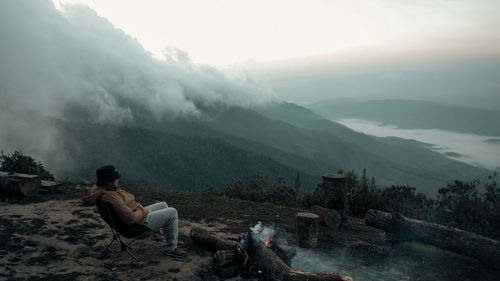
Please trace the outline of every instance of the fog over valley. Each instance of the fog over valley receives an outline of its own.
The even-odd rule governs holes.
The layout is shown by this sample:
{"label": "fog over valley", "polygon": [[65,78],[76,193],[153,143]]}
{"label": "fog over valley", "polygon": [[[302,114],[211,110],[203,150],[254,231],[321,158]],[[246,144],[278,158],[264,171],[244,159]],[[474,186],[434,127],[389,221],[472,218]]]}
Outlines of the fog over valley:
{"label": "fog over valley", "polygon": [[449,157],[472,165],[485,167],[489,169],[500,169],[500,138],[492,136],[484,136],[472,134],[467,134],[437,129],[403,129],[391,124],[384,124],[372,121],[359,119],[340,119],[335,121],[340,123],[356,131],[375,136],[382,137],[392,136],[407,139],[412,139],[429,144],[431,149],[441,153]]}

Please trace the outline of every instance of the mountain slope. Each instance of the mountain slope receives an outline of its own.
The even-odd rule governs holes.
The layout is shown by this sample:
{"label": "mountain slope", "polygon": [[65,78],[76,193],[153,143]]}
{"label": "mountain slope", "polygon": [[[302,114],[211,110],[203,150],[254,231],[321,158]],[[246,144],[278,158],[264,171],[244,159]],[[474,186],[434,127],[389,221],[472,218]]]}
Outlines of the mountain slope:
{"label": "mountain slope", "polygon": [[57,129],[66,136],[62,146],[65,157],[73,159],[75,168],[70,165],[57,172],[71,178],[84,179],[93,179],[95,169],[100,166],[112,163],[120,169],[124,180],[130,182],[153,185],[179,190],[196,190],[210,186],[221,186],[227,183],[233,178],[250,177],[256,174],[261,174],[270,186],[280,176],[284,176],[291,183],[299,171],[304,185],[315,185],[318,180],[318,175],[308,174],[278,162],[265,155],[255,153],[238,148],[226,142],[214,138],[197,136],[183,136],[152,130],[119,126],[78,123],[57,121]]}

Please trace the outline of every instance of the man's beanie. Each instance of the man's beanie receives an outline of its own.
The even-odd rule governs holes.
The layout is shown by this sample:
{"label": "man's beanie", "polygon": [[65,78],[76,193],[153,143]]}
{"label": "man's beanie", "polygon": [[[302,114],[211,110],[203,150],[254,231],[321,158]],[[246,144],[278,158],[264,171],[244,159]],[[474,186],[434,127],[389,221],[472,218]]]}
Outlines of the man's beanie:
{"label": "man's beanie", "polygon": [[114,181],[115,180],[120,178],[120,175],[115,167],[111,165],[106,165],[96,170],[97,181],[96,184],[97,186],[102,187]]}

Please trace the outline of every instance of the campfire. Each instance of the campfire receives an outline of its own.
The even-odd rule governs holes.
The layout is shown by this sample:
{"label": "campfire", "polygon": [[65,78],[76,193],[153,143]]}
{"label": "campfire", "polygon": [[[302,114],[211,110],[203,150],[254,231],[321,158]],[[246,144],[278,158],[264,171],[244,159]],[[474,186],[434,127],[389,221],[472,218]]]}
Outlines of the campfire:
{"label": "campfire", "polygon": [[239,275],[244,278],[258,278],[264,280],[309,280],[313,281],[334,280],[352,280],[351,277],[337,273],[319,273],[303,272],[295,270],[290,267],[292,258],[296,255],[296,247],[289,243],[291,236],[284,229],[264,226],[259,222],[254,227],[250,227],[247,233],[240,235],[239,242],[221,238],[213,233],[197,228],[192,229],[190,235],[192,240],[200,246],[210,250],[215,251],[214,260],[214,270],[221,278],[229,278]]}

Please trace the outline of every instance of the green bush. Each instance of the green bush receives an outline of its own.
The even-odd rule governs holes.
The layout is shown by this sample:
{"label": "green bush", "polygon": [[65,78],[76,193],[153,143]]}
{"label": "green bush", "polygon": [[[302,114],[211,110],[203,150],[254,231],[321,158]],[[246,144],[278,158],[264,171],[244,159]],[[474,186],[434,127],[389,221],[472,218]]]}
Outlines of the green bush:
{"label": "green bush", "polygon": [[8,155],[1,151],[0,160],[1,165],[0,170],[9,172],[13,172],[31,174],[36,174],[40,176],[42,180],[54,180],[54,176],[49,172],[45,170],[42,163],[38,162],[38,164],[31,156],[23,155],[21,151],[15,151],[12,155]]}

